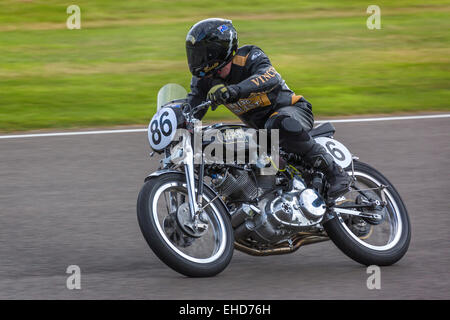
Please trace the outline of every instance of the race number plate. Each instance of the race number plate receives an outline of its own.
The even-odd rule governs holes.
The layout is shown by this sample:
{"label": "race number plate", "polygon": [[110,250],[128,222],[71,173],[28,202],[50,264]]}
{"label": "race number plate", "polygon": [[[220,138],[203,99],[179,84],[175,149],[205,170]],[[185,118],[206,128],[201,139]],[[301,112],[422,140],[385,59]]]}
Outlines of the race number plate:
{"label": "race number plate", "polygon": [[148,129],[148,138],[150,145],[153,149],[158,151],[164,149],[170,144],[174,137],[176,132],[177,126],[177,121],[175,113],[171,108],[162,108],[154,115],[149,124]]}
{"label": "race number plate", "polygon": [[331,154],[336,163],[343,168],[347,167],[351,164],[352,160],[352,156],[349,150],[341,143],[336,140],[330,138],[324,137],[319,137],[314,140],[321,145],[326,149],[329,154]]}

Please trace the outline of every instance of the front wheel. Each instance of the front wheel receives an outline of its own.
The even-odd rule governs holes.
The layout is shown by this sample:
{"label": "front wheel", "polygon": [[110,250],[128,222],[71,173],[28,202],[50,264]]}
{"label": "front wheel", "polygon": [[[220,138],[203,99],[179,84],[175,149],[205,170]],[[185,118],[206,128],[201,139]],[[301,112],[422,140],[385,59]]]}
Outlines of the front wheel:
{"label": "front wheel", "polygon": [[[152,250],[163,262],[176,271],[189,277],[204,277],[213,276],[224,270],[231,260],[233,252],[233,231],[227,211],[220,200],[216,199],[209,205],[204,210],[196,224],[203,227],[196,229],[190,229],[193,225],[190,221],[189,198],[184,174],[168,173],[150,179],[145,183],[138,196],[137,207],[138,222],[145,239]],[[203,199],[204,205],[214,199],[215,194],[205,186]]]}
{"label": "front wheel", "polygon": [[382,221],[373,221],[358,217],[336,213],[334,218],[324,223],[324,228],[330,238],[342,252],[354,260],[367,266],[372,265],[385,266],[394,264],[404,256],[408,249],[411,235],[411,226],[406,208],[400,196],[392,184],[379,172],[370,166],[358,161],[354,161],[354,169],[355,185],[358,189],[363,190],[364,195],[354,189],[337,201],[354,203],[367,198],[382,201],[381,191],[377,188],[383,185],[388,186],[384,191],[387,204],[384,209],[378,212],[383,217]]}

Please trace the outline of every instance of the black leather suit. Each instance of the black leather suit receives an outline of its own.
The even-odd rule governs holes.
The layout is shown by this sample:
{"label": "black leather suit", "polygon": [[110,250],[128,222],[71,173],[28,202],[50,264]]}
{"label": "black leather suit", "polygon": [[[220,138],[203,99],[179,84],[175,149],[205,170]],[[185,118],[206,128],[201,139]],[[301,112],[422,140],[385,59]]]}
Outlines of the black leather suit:
{"label": "black leather suit", "polygon": [[[271,64],[270,60],[262,50],[256,46],[248,45],[239,48],[233,59],[230,73],[226,79],[202,78],[193,77],[191,83],[191,91],[188,96],[188,101],[193,107],[206,100],[207,92],[215,85],[221,83],[227,86],[235,85],[239,92],[238,101],[234,103],[224,105],[242,120],[248,126],[257,129],[280,129],[280,144],[282,148],[289,152],[305,154],[311,149],[312,143],[308,131],[312,129],[314,121],[310,103],[301,96],[295,94],[286,84],[280,75]],[[284,128],[281,124],[284,118],[291,118],[290,128]],[[206,111],[194,115],[199,119],[203,118]]]}

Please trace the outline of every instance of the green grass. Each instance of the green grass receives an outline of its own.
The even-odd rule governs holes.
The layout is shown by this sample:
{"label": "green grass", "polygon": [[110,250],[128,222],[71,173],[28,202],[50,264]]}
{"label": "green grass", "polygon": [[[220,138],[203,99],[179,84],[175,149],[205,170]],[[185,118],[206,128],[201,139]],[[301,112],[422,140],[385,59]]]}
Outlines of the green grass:
{"label": "green grass", "polygon": [[[381,30],[368,30],[366,25],[368,1],[279,1],[259,0],[250,2],[229,0],[225,2],[175,0],[146,1],[140,0],[117,1],[101,0],[59,1],[3,0],[0,4],[0,131],[118,125],[147,123],[154,111],[157,91],[164,83],[175,82],[189,88],[190,76],[186,63],[184,44],[185,35],[191,25],[201,19],[214,16],[231,18],[238,30],[241,44],[254,44],[260,46],[268,55],[291,89],[305,96],[312,104],[316,116],[450,110],[450,1],[376,1],[381,8]],[[65,26],[67,16],[66,7],[75,3],[81,7],[82,30],[67,30]],[[235,117],[222,106],[214,112],[209,112],[206,118],[211,120]]]}

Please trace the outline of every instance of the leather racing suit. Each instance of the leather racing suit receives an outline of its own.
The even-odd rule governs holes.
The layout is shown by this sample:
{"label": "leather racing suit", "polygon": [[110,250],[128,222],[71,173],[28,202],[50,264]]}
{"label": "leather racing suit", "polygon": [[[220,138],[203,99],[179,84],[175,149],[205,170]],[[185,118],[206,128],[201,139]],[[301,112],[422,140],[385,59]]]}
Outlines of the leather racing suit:
{"label": "leather racing suit", "polygon": [[[266,54],[257,46],[249,45],[238,48],[238,49],[232,61],[232,65],[230,73],[226,79],[208,78],[201,78],[193,77],[191,83],[191,91],[188,97],[188,101],[192,106],[196,106],[206,100],[206,96],[210,88],[219,83],[227,85],[237,85],[239,92],[239,98],[238,102],[225,104],[227,108],[241,119],[247,126],[257,129],[268,128],[271,126],[267,122],[269,118],[280,114],[286,114],[294,118],[299,121],[303,128],[309,131],[312,127],[314,122],[310,103],[305,100],[302,96],[296,95],[286,84],[279,73],[275,70]],[[196,114],[197,119],[201,119],[207,111]]]}

